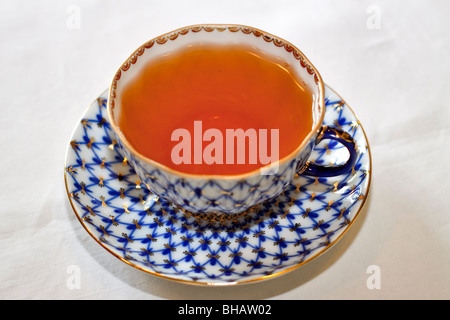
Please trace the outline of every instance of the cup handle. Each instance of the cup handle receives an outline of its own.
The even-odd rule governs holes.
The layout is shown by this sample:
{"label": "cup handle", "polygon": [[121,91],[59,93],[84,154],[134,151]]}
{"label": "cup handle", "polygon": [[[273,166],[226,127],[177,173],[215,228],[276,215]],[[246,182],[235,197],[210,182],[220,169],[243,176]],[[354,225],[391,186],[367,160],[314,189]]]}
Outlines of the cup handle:
{"label": "cup handle", "polygon": [[350,172],[355,164],[357,158],[356,143],[352,137],[346,132],[340,129],[333,127],[323,126],[315,142],[315,146],[323,140],[329,139],[334,140],[340,143],[346,147],[349,152],[349,157],[346,163],[341,165],[332,166],[320,165],[309,161],[304,167],[300,169],[299,174],[304,175],[319,177],[329,177],[346,174]]}

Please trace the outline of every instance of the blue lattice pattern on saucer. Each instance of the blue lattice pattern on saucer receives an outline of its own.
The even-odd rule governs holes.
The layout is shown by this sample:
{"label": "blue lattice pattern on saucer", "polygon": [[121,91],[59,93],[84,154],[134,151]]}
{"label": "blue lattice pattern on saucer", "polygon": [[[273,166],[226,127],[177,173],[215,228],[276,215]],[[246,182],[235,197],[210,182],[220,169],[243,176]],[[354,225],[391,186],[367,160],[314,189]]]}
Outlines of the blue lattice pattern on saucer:
{"label": "blue lattice pattern on saucer", "polygon": [[[331,246],[350,226],[360,211],[368,192],[370,182],[371,160],[367,139],[360,123],[345,102],[330,87],[325,87],[326,107],[324,125],[339,127],[351,134],[357,143],[358,159],[350,174],[329,178],[317,178],[296,175],[294,179],[280,195],[243,214],[208,217],[188,213],[150,192],[140,181],[134,170],[119,149],[106,117],[106,106],[107,92],[103,93],[88,109],[75,129],[67,152],[65,172],[67,192],[75,213],[86,230],[105,248],[123,261],[139,269],[162,277],[191,283],[217,285],[242,283],[264,279],[281,274],[309,261]],[[347,149],[330,139],[314,148],[311,160],[320,163],[339,164],[345,162],[348,156]]]}

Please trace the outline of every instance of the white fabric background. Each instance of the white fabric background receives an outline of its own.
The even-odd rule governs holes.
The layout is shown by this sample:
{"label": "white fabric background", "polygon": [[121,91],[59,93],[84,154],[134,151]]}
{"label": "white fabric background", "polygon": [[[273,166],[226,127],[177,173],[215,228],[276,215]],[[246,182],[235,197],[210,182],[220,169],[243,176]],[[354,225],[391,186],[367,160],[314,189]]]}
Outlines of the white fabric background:
{"label": "white fabric background", "polygon": [[[450,1],[359,1],[355,0],[327,1],[248,0],[214,1],[209,0],[163,1],[1,0],[0,5],[0,144],[2,149],[0,175],[0,299],[382,299],[450,299],[450,96],[448,88],[450,81]],[[300,48],[320,71],[325,81],[343,97],[358,116],[368,136],[372,154],[373,168],[370,195],[358,219],[343,238],[323,255],[290,273],[262,282],[227,288],[197,287],[161,279],[128,266],[108,253],[88,235],[76,219],[68,202],[63,179],[65,152],[73,129],[88,106],[108,85],[116,69],[135,48],[151,38],[180,27],[199,23],[235,23],[253,26],[285,38]],[[367,268],[373,265],[380,267],[381,289],[369,289]],[[71,289],[67,284],[73,265],[80,271],[80,288]],[[79,21],[73,15],[79,9]]]}

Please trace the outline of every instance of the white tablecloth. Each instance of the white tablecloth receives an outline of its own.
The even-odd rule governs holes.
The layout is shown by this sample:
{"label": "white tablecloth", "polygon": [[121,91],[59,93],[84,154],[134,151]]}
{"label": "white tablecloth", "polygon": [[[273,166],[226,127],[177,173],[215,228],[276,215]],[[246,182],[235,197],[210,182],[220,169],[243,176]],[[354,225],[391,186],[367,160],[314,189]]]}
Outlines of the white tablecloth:
{"label": "white tablecloth", "polygon": [[[198,1],[86,1],[31,1],[1,0],[0,5],[0,65],[0,144],[2,149],[0,176],[0,298],[5,299],[435,299],[450,299],[450,94],[448,88],[450,81],[450,1],[285,1]],[[106,88],[119,65],[138,46],[156,36],[180,27],[199,23],[235,23],[253,26],[277,35],[297,45],[320,71],[325,81],[341,95],[356,113],[367,134],[372,154],[373,166],[370,194],[360,215],[345,236],[328,251],[300,268],[270,280],[233,287],[212,288],[187,285],[153,276],[125,264],[107,252],[87,234],[74,215],[66,194],[63,177],[65,154],[72,130],[89,104]],[[378,280],[376,288],[372,287],[375,272]],[[78,282],[71,281],[74,274],[78,275]]]}

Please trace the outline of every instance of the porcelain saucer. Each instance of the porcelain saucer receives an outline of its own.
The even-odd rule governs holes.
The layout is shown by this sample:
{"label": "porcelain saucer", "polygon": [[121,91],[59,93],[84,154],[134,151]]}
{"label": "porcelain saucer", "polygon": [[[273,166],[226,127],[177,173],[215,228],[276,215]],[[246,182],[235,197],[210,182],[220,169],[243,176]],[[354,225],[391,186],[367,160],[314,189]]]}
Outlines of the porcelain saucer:
{"label": "porcelain saucer", "polygon": [[[371,157],[368,141],[360,122],[342,98],[329,87],[325,85],[326,111],[324,125],[340,127],[352,135],[357,143],[358,159],[351,173],[330,178],[316,178],[297,175],[285,191],[278,197],[257,207],[244,215],[207,217],[186,213],[170,203],[152,194],[139,179],[120,151],[112,133],[106,114],[107,91],[103,92],[89,107],[74,130],[66,153],[65,178],[67,193],[74,212],[84,228],[102,247],[124,262],[145,272],[165,278],[192,284],[211,285],[232,285],[262,280],[288,272],[310,261],[332,246],[349,228],[355,220],[363,206],[369,190],[371,175]],[[315,147],[311,159],[317,163],[339,164],[346,161],[349,152],[341,145],[329,140]]]}

